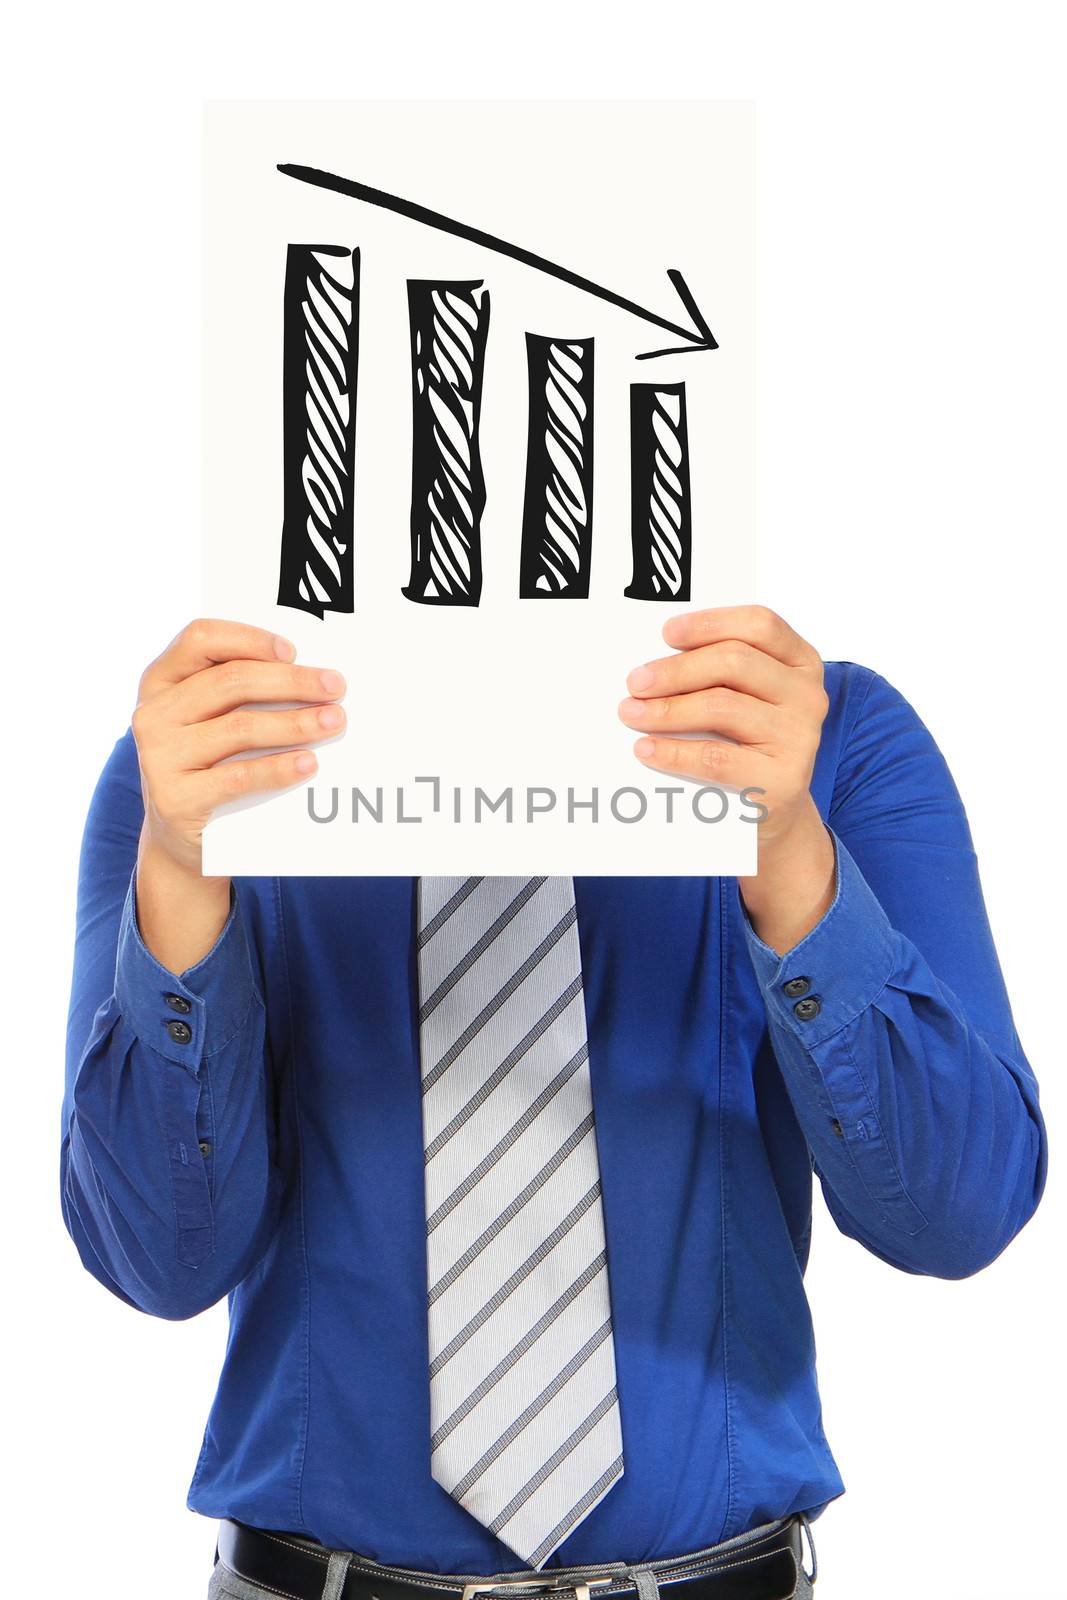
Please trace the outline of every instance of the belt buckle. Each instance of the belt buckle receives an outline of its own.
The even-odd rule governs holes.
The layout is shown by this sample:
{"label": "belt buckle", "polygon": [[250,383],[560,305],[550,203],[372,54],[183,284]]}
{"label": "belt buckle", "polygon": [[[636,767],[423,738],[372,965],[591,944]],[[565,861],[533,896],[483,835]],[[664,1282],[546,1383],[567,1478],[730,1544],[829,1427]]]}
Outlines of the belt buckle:
{"label": "belt buckle", "polygon": [[576,1600],[590,1600],[590,1588],[610,1584],[615,1580],[610,1576],[605,1576],[565,1582],[557,1581],[539,1583],[535,1580],[514,1580],[497,1583],[471,1583],[464,1586],[461,1600],[471,1600],[479,1593],[513,1589],[536,1590],[558,1593],[573,1590]]}

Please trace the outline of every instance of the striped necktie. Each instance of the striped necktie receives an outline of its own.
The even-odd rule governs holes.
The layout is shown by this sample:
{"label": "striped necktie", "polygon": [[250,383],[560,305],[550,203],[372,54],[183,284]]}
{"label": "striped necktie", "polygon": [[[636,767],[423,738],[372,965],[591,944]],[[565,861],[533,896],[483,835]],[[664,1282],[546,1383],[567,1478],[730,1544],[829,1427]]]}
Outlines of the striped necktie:
{"label": "striped necktie", "polygon": [[623,1475],[623,1460],[603,1217],[573,880],[569,878],[431,877],[419,879],[417,944],[426,1202],[432,1476],[476,1518],[536,1571]]}

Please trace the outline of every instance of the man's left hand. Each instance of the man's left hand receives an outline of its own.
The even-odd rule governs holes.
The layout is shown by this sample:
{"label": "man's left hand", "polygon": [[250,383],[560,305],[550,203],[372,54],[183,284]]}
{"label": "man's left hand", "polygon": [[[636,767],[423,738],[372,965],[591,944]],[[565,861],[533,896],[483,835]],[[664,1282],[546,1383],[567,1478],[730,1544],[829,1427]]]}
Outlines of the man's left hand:
{"label": "man's left hand", "polygon": [[[768,815],[758,824],[759,878],[739,880],[749,914],[764,941],[785,951],[819,919],[833,894],[833,846],[813,802],[809,787],[828,703],[819,653],[774,612],[756,605],[690,612],[672,618],[662,627],[663,639],[678,652],[635,668],[626,681],[631,694],[619,707],[620,719],[640,734],[634,752],[647,767],[711,784],[758,789]],[[681,734],[705,734],[704,738],[680,738]]]}

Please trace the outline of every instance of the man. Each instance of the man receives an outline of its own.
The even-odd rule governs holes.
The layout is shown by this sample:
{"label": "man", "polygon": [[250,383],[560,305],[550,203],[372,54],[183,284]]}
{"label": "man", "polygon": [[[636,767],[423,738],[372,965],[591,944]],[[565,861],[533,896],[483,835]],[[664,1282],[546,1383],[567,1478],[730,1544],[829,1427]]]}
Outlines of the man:
{"label": "man", "polygon": [[292,644],[250,626],[205,620],[186,628],[144,674],[131,728],[116,744],[93,799],[83,846],[62,1155],[63,1214],[86,1268],[117,1295],[151,1315],[186,1319],[230,1294],[231,1339],[187,1504],[221,1523],[212,1595],[431,1599],[495,1579],[652,1599],[669,1582],[673,1600],[765,1600],[812,1593],[800,1533],[844,1488],[823,1433],[805,1289],[813,1171],[839,1228],[902,1271],[962,1279],[993,1261],[1034,1212],[1045,1182],[1046,1142],[1036,1083],[1018,1041],[987,923],[964,811],[942,757],[915,712],[880,676],[850,663],[827,663],[774,613],[747,607],[688,613],[663,627],[670,653],[633,671],[620,711],[640,760],[659,771],[764,791],[757,877],[745,879],[213,879],[200,876],[202,827],[222,800],[287,787],[316,770],[309,743],[345,727],[340,676],[295,664]]}

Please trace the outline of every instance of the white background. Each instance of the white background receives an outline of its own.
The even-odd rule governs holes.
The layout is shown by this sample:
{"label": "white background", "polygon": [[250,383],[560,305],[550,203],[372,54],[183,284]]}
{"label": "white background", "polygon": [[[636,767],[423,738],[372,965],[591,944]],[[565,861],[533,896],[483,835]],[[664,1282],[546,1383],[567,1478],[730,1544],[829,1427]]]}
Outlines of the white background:
{"label": "white background", "polygon": [[987,1600],[1061,1595],[1063,1187],[1058,1166],[1064,1024],[1062,824],[1064,440],[1063,44],[1053,6],[950,4],[594,7],[543,0],[537,7],[405,5],[392,23],[349,2],[334,8],[238,6],[24,8],[6,30],[4,116],[5,577],[8,608],[4,898],[11,947],[5,965],[3,1203],[6,1305],[3,1592],[192,1600],[207,1589],[214,1526],[182,1510],[225,1338],[221,1308],[185,1325],[154,1322],[119,1304],[82,1271],[61,1223],[57,1182],[62,1061],[76,850],[95,774],[127,721],[140,668],[196,610],[199,587],[198,253],[200,97],[381,94],[754,95],[760,100],[760,598],[785,613],[824,653],[872,664],[908,694],[943,746],[967,801],[995,932],[1024,1043],[1041,1081],[1053,1142],[1053,1173],[1038,1216],[990,1269],[959,1284],[904,1276],[838,1235],[818,1200],[810,1286],[827,1431],[849,1489],[817,1522],[820,1600]]}
{"label": "white background", "polygon": [[[751,102],[631,106],[541,102],[448,104],[212,103],[204,129],[205,609],[290,636],[302,660],[334,666],[353,687],[348,736],[322,745],[313,785],[318,816],[329,815],[333,789],[341,793],[339,820],[325,825],[309,819],[305,785],[221,813],[206,831],[204,868],[213,875],[318,874],[375,873],[750,873],[755,867],[755,830],[734,793],[723,821],[707,824],[693,811],[691,780],[669,823],[655,790],[671,780],[633,759],[634,734],[616,716],[629,670],[664,653],[662,622],[692,605],[631,600],[629,383],[685,383],[691,456],[693,601],[732,603],[752,594],[755,568],[754,261],[754,118]],[[361,248],[354,516],[355,612],[317,617],[276,603],[282,501],[282,280],[289,239]],[[490,301],[480,435],[487,493],[481,536],[485,582],[478,607],[415,605],[400,593],[410,567],[411,370],[405,278],[483,280]],[[527,439],[526,329],[595,342],[593,549],[589,598],[577,603],[523,601],[517,592]],[[676,265],[715,329],[719,350],[635,362],[635,354],[678,344],[678,337],[564,283],[440,231],[277,173],[279,159],[355,178],[523,245],[686,326],[689,320],[665,273]],[[391,798],[404,785],[409,826],[387,805],[380,823],[350,822],[351,786]],[[516,792],[515,817],[472,819],[474,788]],[[623,789],[643,791],[649,807],[641,822],[617,821],[608,798]],[[522,798],[528,786],[549,786],[561,797],[556,809],[527,823]],[[601,815],[567,820],[567,792],[582,800],[599,790]],[[445,799],[435,816],[414,774],[439,774]],[[457,785],[466,799],[457,823],[451,798]],[[720,799],[706,796],[705,815],[720,815]]]}

